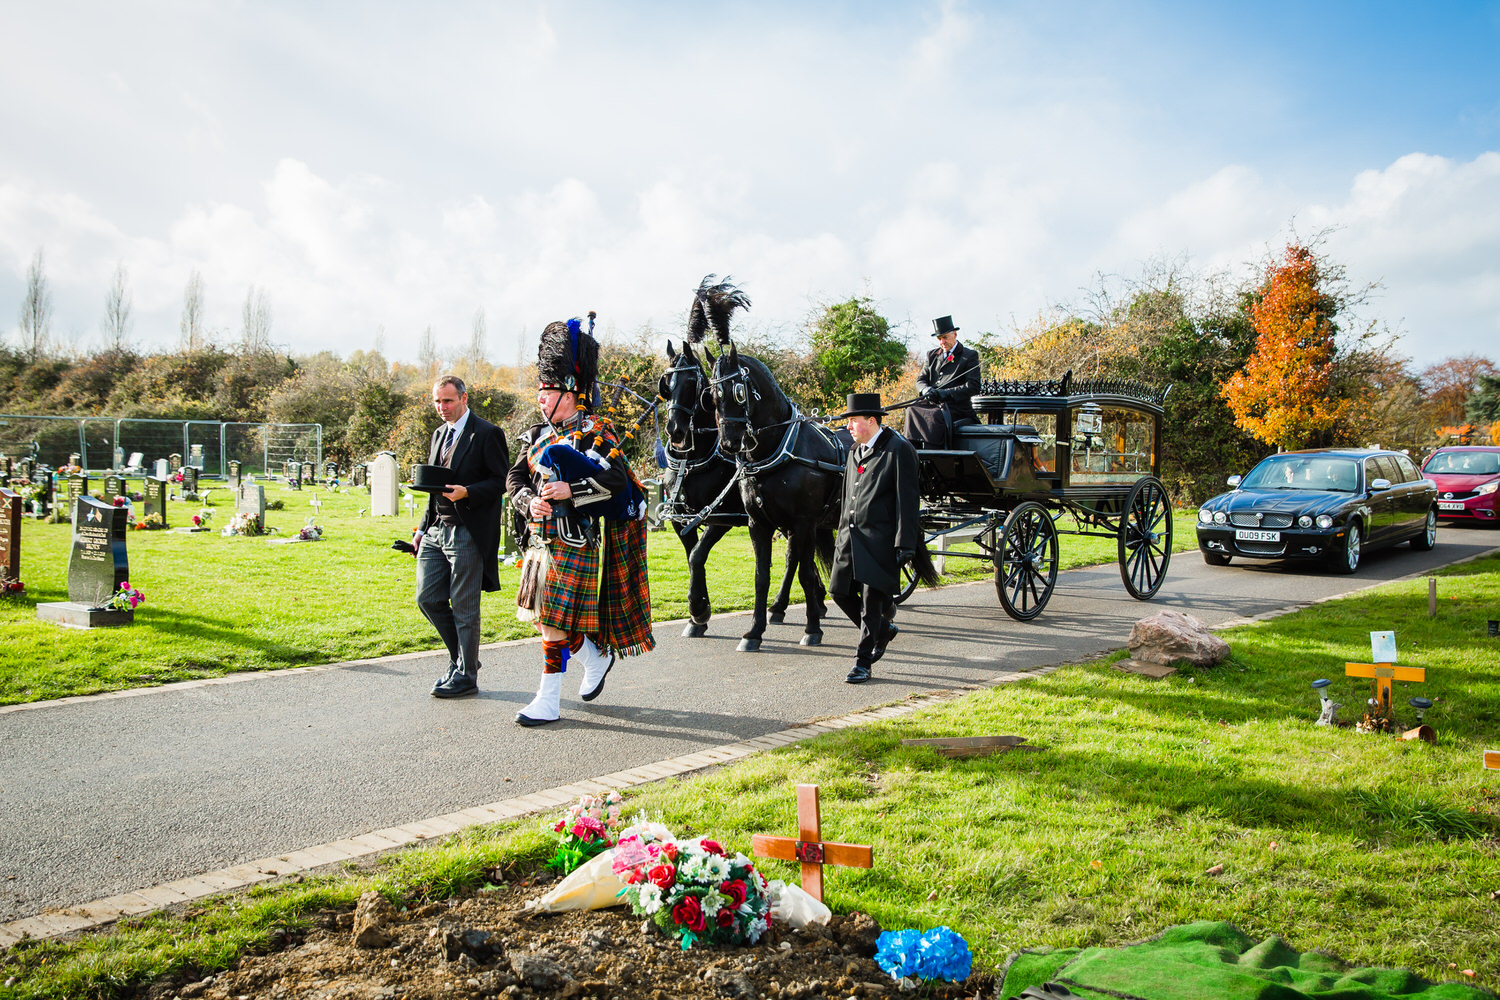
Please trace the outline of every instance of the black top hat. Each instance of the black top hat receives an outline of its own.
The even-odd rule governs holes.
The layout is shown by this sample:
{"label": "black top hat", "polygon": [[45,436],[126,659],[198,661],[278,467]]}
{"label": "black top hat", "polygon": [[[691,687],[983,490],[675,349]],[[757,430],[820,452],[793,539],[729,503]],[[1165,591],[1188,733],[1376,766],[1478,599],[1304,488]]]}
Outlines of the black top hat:
{"label": "black top hat", "polygon": [[429,492],[444,492],[450,487],[452,474],[450,469],[443,466],[423,464],[413,465],[412,472],[413,482],[411,487],[414,491]]}
{"label": "black top hat", "polygon": [[939,336],[946,333],[952,332],[956,333],[960,327],[954,326],[951,315],[937,318],[933,321],[934,329],[932,336]]}
{"label": "black top hat", "polygon": [[847,395],[846,406],[846,412],[840,416],[846,417],[853,416],[882,416],[890,412],[881,406],[881,397],[879,393],[851,393]]}

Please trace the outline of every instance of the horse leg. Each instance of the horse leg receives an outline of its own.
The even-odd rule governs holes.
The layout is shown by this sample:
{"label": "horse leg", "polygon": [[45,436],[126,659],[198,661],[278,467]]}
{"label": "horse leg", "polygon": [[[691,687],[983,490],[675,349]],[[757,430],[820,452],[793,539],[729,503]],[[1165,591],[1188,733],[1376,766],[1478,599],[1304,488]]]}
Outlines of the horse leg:
{"label": "horse leg", "polygon": [[824,592],[815,559],[814,531],[810,528],[795,533],[794,537],[797,541],[799,579],[806,599],[807,619],[804,635],[800,641],[802,645],[820,645],[822,638],[821,621],[827,612],[823,596]]}
{"label": "horse leg", "polygon": [[690,570],[689,603],[690,620],[682,633],[684,637],[701,637],[706,634],[711,608],[706,582],[706,563],[708,555],[715,544],[730,529],[725,525],[710,525],[700,539],[695,529],[689,538],[684,538],[684,547],[688,549],[687,557]]}
{"label": "horse leg", "polygon": [[785,569],[781,584],[776,599],[769,607],[769,623],[773,625],[784,625],[785,612],[790,600],[791,588],[798,569],[793,547],[789,542],[785,555]]}
{"label": "horse leg", "polygon": [[755,556],[755,607],[752,628],[744,634],[736,650],[742,652],[759,652],[762,637],[767,625],[766,605],[769,587],[769,579],[773,529],[752,519],[749,529]]}

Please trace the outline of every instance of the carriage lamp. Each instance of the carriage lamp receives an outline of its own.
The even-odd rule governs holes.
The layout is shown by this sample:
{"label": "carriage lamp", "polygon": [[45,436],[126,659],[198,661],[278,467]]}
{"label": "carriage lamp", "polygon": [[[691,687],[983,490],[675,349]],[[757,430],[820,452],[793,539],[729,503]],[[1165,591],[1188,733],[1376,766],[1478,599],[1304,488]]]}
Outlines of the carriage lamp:
{"label": "carriage lamp", "polygon": [[1214,523],[1220,525],[1227,523],[1227,515],[1222,511],[1215,511],[1213,517]]}
{"label": "carriage lamp", "polygon": [[1299,527],[1304,528],[1310,528],[1313,524],[1313,518],[1309,515],[1303,515],[1299,517],[1297,522]]}
{"label": "carriage lamp", "polygon": [[1409,699],[1409,705],[1416,710],[1416,718],[1419,725],[1421,724],[1426,710],[1430,709],[1434,703],[1429,698],[1415,696]]}

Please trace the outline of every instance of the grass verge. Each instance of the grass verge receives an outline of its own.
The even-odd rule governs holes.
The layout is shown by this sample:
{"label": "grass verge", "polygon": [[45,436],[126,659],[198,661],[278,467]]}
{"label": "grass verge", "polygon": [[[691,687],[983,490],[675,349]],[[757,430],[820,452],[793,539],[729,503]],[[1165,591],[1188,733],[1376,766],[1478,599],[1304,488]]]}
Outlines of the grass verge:
{"label": "grass verge", "polygon": [[[828,869],[828,898],[835,910],[864,909],[890,928],[948,925],[966,935],[981,965],[996,969],[1015,948],[1123,944],[1193,919],[1229,920],[1254,937],[1280,933],[1297,950],[1325,949],[1354,964],[1409,967],[1430,980],[1454,979],[1470,968],[1481,986],[1500,986],[1494,929],[1500,921],[1500,779],[1480,767],[1480,753],[1500,740],[1500,666],[1484,625],[1500,602],[1500,556],[1444,571],[1440,613],[1427,619],[1425,580],[1399,582],[1223,634],[1234,652],[1221,666],[1154,682],[1113,670],[1106,660],[979,692],[868,728],[845,730],[697,776],[650,785],[630,795],[629,806],[684,832],[710,832],[733,849],[747,850],[751,833],[795,830],[794,783],[819,783],[825,837],[875,845],[876,866],[868,871]],[[536,823],[478,829],[383,859],[375,868],[254,890],[196,907],[187,917],[157,914],[75,942],[37,942],[5,954],[0,975],[17,977],[16,998],[108,997],[174,969],[215,970],[247,947],[263,947],[276,927],[295,927],[319,908],[348,905],[368,887],[408,902],[472,891],[494,867],[537,861],[545,848]],[[1357,706],[1366,687],[1343,676],[1343,662],[1366,658],[1370,629],[1395,628],[1402,662],[1426,667],[1436,745],[1315,726],[1314,677],[1331,677],[1336,700]],[[899,744],[904,737],[1023,734],[1045,751],[956,760]],[[794,880],[792,866],[767,862],[771,875]],[[1401,705],[1418,687],[1398,684]]]}
{"label": "grass verge", "polygon": [[[287,509],[268,512],[267,520],[283,536],[295,534],[310,513],[314,494],[323,503],[316,522],[325,529],[324,541],[275,545],[265,538],[223,537],[214,532],[132,531],[128,537],[131,583],[148,594],[131,627],[78,632],[36,619],[37,602],[66,601],[70,525],[23,522],[21,577],[27,587],[23,598],[0,598],[0,619],[8,639],[0,650],[0,705],[219,676],[239,671],[278,669],[438,648],[441,644],[414,604],[415,562],[389,546],[396,538],[409,538],[417,516],[373,519],[360,512],[370,504],[367,492],[292,491],[272,484],[267,499],[283,499]],[[747,532],[738,529],[718,544],[708,564],[708,587],[718,613],[753,607],[753,558]],[[687,617],[688,570],[683,550],[671,532],[651,533],[649,549],[653,612],[657,621]],[[501,592],[483,595],[482,642],[533,636],[532,626],[514,619],[516,568],[501,567]],[[1060,551],[1065,568],[1115,559],[1115,540],[1064,536]],[[990,569],[968,560],[949,560],[953,580],[983,578]],[[172,503],[169,523],[184,526],[202,504]],[[215,507],[215,527],[222,527],[234,512],[222,487],[209,495],[227,502]],[[1176,542],[1194,544],[1191,513],[1178,516]],[[779,544],[772,571],[778,584],[782,558]]]}

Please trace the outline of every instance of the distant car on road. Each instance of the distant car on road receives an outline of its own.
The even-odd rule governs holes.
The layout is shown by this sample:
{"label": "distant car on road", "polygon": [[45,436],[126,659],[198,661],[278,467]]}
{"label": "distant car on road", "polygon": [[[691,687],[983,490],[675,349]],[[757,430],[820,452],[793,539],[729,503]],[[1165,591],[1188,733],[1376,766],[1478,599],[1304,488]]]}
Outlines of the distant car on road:
{"label": "distant car on road", "polygon": [[1438,511],[1437,485],[1423,477],[1409,457],[1398,452],[1357,449],[1326,449],[1282,453],[1267,457],[1242,478],[1234,475],[1227,483],[1236,489],[1208,500],[1198,512],[1197,535],[1205,563],[1226,566],[1234,556],[1267,559],[1321,559],[1335,572],[1355,573],[1363,551],[1410,541],[1414,549],[1427,550],[1435,546]]}
{"label": "distant car on road", "polygon": [[1429,457],[1422,467],[1423,476],[1434,481],[1437,487],[1438,517],[1456,522],[1491,524],[1500,523],[1500,446],[1450,446],[1440,448]]}

